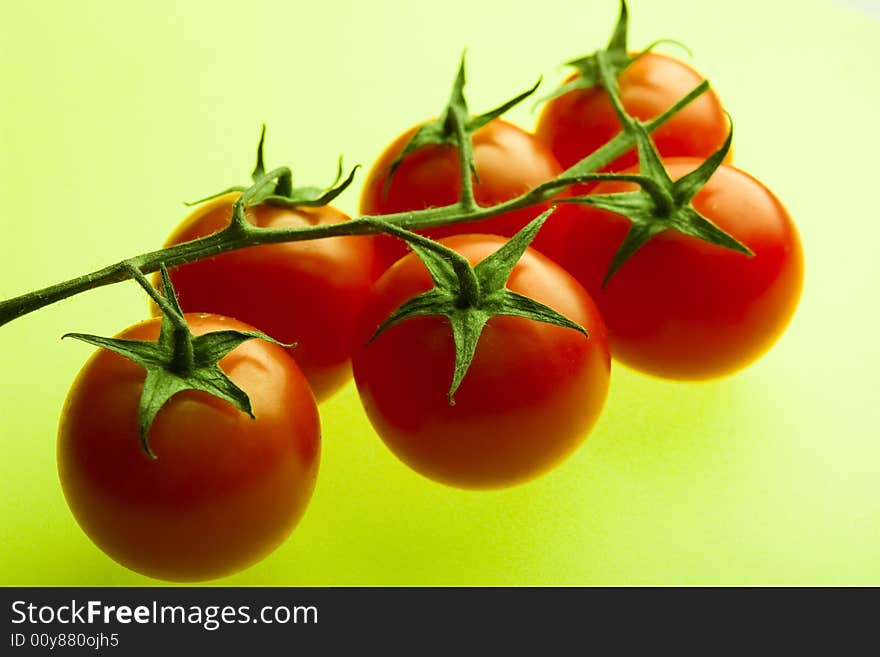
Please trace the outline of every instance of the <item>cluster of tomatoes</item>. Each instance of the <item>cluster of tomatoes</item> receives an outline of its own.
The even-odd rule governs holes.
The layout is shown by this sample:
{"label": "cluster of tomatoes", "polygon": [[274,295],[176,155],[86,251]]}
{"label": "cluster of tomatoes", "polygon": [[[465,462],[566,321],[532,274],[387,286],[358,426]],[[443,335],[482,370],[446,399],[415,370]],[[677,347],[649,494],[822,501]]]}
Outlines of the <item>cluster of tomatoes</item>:
{"label": "cluster of tomatoes", "polygon": [[[577,449],[600,414],[608,387],[611,355],[634,369],[670,379],[702,380],[732,373],[760,356],[782,332],[797,304],[802,278],[802,256],[797,233],[784,207],[760,181],[724,163],[692,201],[696,210],[753,252],[750,257],[669,229],[652,237],[605,283],[606,273],[631,224],[625,217],[586,205],[560,204],[505,281],[508,289],[550,307],[585,328],[590,337],[569,328],[513,316],[489,317],[452,405],[447,397],[456,357],[449,321],[433,315],[407,319],[374,337],[377,327],[401,304],[434,286],[428,269],[403,241],[389,235],[350,236],[249,247],[172,268],[171,279],[193,334],[255,327],[292,348],[257,340],[242,344],[219,362],[225,373],[251,397],[255,419],[203,392],[187,390],[172,397],[159,412],[148,433],[154,460],[141,449],[136,419],[145,375],[142,367],[106,350],[98,351],[81,372],[67,401],[59,437],[59,466],[65,495],[81,527],[105,552],[125,566],[155,577],[187,581],[221,576],[256,562],[284,541],[307,507],[317,475],[320,435],[317,406],[353,376],[369,420],[392,451],[415,470],[437,481],[467,488],[492,488],[524,482],[548,470]],[[600,85],[565,92],[546,103],[533,134],[498,118],[473,133],[475,199],[482,207],[504,202],[550,180],[619,133],[620,121],[605,90]],[[402,155],[415,127],[392,142],[367,174],[360,202],[361,214],[374,216],[455,204],[461,193],[460,157],[456,145],[429,144]],[[673,117],[652,135],[672,179],[695,169],[724,143],[730,126],[718,98],[710,90]],[[651,52],[639,57],[618,76],[619,95],[626,112],[642,121],[657,116],[700,82],[701,76],[681,61]],[[545,203],[474,223],[454,224],[422,231],[477,265],[544,209]],[[281,207],[266,204],[248,208],[247,220],[259,227],[317,226],[349,220],[333,207]],[[170,235],[167,247],[213,234],[230,224],[235,193],[205,202]],[[156,339],[161,321],[155,317],[120,334],[125,339]],[[636,189],[632,183],[604,182],[574,190],[596,195]],[[605,171],[638,171],[635,149],[606,166]]]}

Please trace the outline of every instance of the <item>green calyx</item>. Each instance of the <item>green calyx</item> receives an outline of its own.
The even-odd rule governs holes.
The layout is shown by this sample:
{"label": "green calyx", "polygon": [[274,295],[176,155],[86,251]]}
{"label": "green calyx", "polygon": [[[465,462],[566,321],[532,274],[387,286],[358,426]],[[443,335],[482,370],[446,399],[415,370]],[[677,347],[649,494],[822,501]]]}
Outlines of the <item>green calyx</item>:
{"label": "green calyx", "polygon": [[600,76],[622,125],[623,132],[633,137],[637,147],[640,169],[639,175],[612,175],[607,177],[630,180],[642,186],[639,191],[612,194],[577,196],[559,201],[587,205],[618,213],[629,218],[631,225],[622,243],[614,255],[603,282],[603,287],[628,259],[654,236],[670,228],[704,241],[751,256],[752,251],[713,223],[694,208],[691,201],[722,163],[732,144],[732,127],[721,147],[693,171],[676,181],[672,181],[644,124],[626,113],[621,102],[612,66],[603,52],[597,55]]}
{"label": "green calyx", "polygon": [[338,161],[337,173],[333,182],[327,187],[306,186],[302,187],[293,187],[292,171],[287,167],[282,167],[266,172],[263,152],[267,127],[263,124],[257,148],[256,164],[251,176],[253,184],[249,186],[233,186],[193,202],[186,203],[187,206],[197,205],[231,192],[242,192],[240,199],[242,209],[263,204],[291,207],[297,206],[316,207],[327,205],[343,192],[352,182],[359,165],[352,168],[348,176],[343,179],[344,168],[341,155]]}
{"label": "green calyx", "polygon": [[[101,268],[95,271],[5,300],[0,300],[0,326],[54,303],[89,290],[131,279],[135,271],[147,274],[159,270],[161,265],[177,266],[239,249],[268,244],[311,240],[349,235],[369,235],[386,231],[369,216],[356,217],[349,221],[317,226],[257,227],[246,219],[246,208],[261,202],[289,204],[320,204],[331,200],[349,184],[354,172],[343,182],[336,182],[326,190],[310,188],[297,192],[290,184],[291,176],[289,168],[279,168],[265,173],[262,154],[264,132],[259,144],[253,185],[225,190],[241,192],[234,205],[231,224],[217,233],[185,243],[140,254]],[[635,127],[636,121],[622,113],[623,130],[607,142],[557,176],[509,200],[487,207],[475,203],[472,174],[473,148],[466,129],[469,121],[489,121],[494,114],[518,102],[524,95],[492,112],[471,119],[462,109],[449,113],[451,123],[458,133],[461,195],[457,202],[444,207],[433,207],[390,214],[382,217],[383,222],[413,231],[485,219],[557,199],[556,203],[579,201],[566,198],[557,198],[558,193],[574,185],[605,180],[621,180],[644,185],[645,192],[651,192],[651,181],[635,174],[596,173],[637,145],[635,130],[654,131],[709,89],[709,82],[703,80],[661,114]],[[622,112],[616,85],[612,84],[609,93],[619,114]],[[658,208],[669,206],[662,194],[656,194]],[[463,74],[455,88],[463,88]],[[597,63],[604,58],[597,53]]]}
{"label": "green calyx", "polygon": [[628,37],[628,10],[626,0],[621,0],[619,17],[607,46],[588,55],[565,62],[565,66],[573,68],[578,72],[578,76],[569,82],[561,86],[548,96],[541,98],[540,102],[545,102],[575,90],[591,88],[604,85],[598,62],[600,51],[604,55],[610,69],[615,77],[621,73],[634,62],[649,52],[657,45],[661,43],[674,43],[687,52],[691,52],[681,43],[670,39],[662,39],[654,42],[635,55],[630,55],[627,45]]}
{"label": "green calyx", "polygon": [[102,337],[88,334],[70,333],[63,336],[77,339],[98,347],[111,350],[144,367],[147,372],[139,404],[138,425],[141,446],[150,458],[156,458],[149,445],[148,432],[159,410],[177,393],[187,390],[200,390],[230,403],[236,408],[253,418],[254,414],[247,394],[225,375],[218,362],[243,342],[253,339],[262,339],[277,344],[283,344],[258,331],[225,330],[194,336],[189,329],[172,287],[167,270],[163,265],[161,269],[162,286],[166,296],[160,295],[139,270],[131,274],[141,284],[162,309],[163,315],[159,337],[156,342]]}
{"label": "green calyx", "polygon": [[463,53],[448,103],[438,119],[426,123],[419,127],[390,166],[386,182],[386,188],[398,167],[407,156],[414,151],[427,145],[451,145],[460,148],[463,163],[478,181],[472,149],[471,137],[473,133],[500,116],[533,94],[541,83],[540,78],[534,86],[495,108],[479,115],[471,116],[464,94],[464,87],[466,82],[465,69],[465,57]]}
{"label": "green calyx", "polygon": [[666,230],[672,229],[710,243],[751,256],[752,251],[701,214],[693,206],[691,201],[722,162],[730,146],[732,130],[721,148],[696,169],[677,181],[672,181],[646,132],[639,124],[635,129],[638,135],[637,140],[642,174],[631,178],[643,188],[637,191],[574,197],[560,201],[589,205],[626,216],[631,222],[629,230],[614,255],[603,282],[603,287],[626,261],[654,236]]}
{"label": "green calyx", "polygon": [[608,44],[605,49],[598,50],[591,54],[566,62],[565,66],[573,68],[578,72],[578,76],[566,84],[562,85],[549,95],[542,98],[539,102],[545,102],[579,89],[589,89],[603,84],[600,74],[598,60],[600,51],[604,54],[615,77],[625,69],[643,53],[631,57],[627,50],[628,30],[628,11],[626,0],[621,0],[621,6],[618,20]]}
{"label": "green calyx", "polygon": [[493,317],[499,315],[517,316],[576,330],[588,337],[585,329],[546,305],[507,289],[506,284],[514,267],[553,209],[543,213],[528,224],[498,250],[473,267],[463,256],[439,243],[378,219],[369,220],[387,232],[405,240],[426,266],[434,283],[433,288],[404,302],[376,329],[371,341],[393,326],[413,317],[424,316],[439,316],[447,318],[450,323],[455,347],[455,364],[453,378],[447,395],[450,405],[454,404],[454,397],[472,362],[480,336],[487,322]]}

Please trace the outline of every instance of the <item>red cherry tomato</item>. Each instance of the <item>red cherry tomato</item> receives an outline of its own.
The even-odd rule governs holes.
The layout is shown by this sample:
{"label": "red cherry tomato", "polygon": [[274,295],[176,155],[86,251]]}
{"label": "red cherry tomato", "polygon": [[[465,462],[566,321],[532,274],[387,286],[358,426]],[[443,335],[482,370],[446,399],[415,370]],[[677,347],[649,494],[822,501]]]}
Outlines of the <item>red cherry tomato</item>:
{"label": "red cherry tomato", "polygon": [[[609,378],[609,359],[604,324],[590,298],[579,284],[551,260],[528,248],[508,281],[508,288],[544,303],[588,329],[589,339],[574,330],[516,317],[498,316],[490,319],[479,340],[472,363],[450,406],[447,396],[454,368],[454,345],[448,320],[438,317],[418,317],[401,322],[367,343],[379,324],[404,301],[433,287],[428,272],[414,253],[401,260],[380,278],[359,326],[353,354],[353,373],[366,413],[380,437],[399,458],[421,474],[446,484],[468,488],[495,488],[527,481],[557,465],[582,443],[604,407]],[[502,246],[504,238],[487,235],[462,235],[442,240],[474,264]]]}
{"label": "red cherry tomato", "polygon": [[[568,168],[597,149],[620,132],[621,123],[604,88],[597,87],[572,91],[549,101],[543,109],[536,127],[536,135],[553,153],[564,168]],[[702,75],[677,59],[650,52],[633,63],[620,74],[618,79],[621,100],[627,113],[643,121],[656,117],[682,98],[702,81]],[[714,91],[709,89],[654,132],[652,136],[661,155],[668,157],[679,156],[708,157],[724,143],[729,129],[727,118]],[[638,164],[637,152],[633,149],[616,159],[602,170],[619,171]],[[575,73],[568,81],[575,79]]]}
{"label": "red cherry tomato", "polygon": [[[256,420],[208,393],[188,390],[175,395],[161,408],[147,436],[157,460],[152,460],[141,448],[138,432],[138,406],[145,376],[144,368],[111,351],[99,350],[84,366],[70,390],[60,424],[57,453],[60,478],[68,504],[82,529],[105,553],[128,568],[155,578],[184,581],[202,580],[230,574],[260,560],[283,542],[303,515],[314,488],[319,463],[320,431],[316,406],[304,376],[282,348],[258,339],[242,343],[219,362],[225,373],[249,395]],[[253,330],[239,321],[212,315],[186,315],[193,334],[229,329]],[[140,340],[156,340],[161,320],[155,319],[131,327],[119,337]]]}
{"label": "red cherry tomato", "polygon": [[[419,127],[415,126],[403,133],[391,143],[373,165],[365,182],[360,203],[360,213],[367,215],[380,215],[449,205],[457,202],[461,193],[459,154],[457,147],[446,145],[428,145],[415,150],[404,158],[387,184],[389,169]],[[534,136],[503,120],[495,119],[473,134],[473,149],[478,180],[474,186],[475,199],[480,206],[491,206],[511,199],[558,175],[561,170],[553,155]],[[456,224],[417,231],[436,239],[457,234],[477,232],[511,236],[548,207],[549,203],[515,211],[475,223]],[[381,234],[375,240],[381,266],[385,269],[408,252],[405,242]],[[547,245],[545,235],[540,232],[532,245],[539,250],[552,250],[555,245]],[[563,221],[562,216],[569,211],[560,207],[549,222]]]}
{"label": "red cherry tomato", "polygon": [[[753,258],[671,230],[660,233],[634,254],[611,279],[604,290],[600,287],[609,265],[628,228],[629,220],[609,212],[583,207],[570,235],[564,265],[594,297],[608,326],[614,356],[627,365],[658,376],[675,379],[705,379],[724,375],[746,366],[765,352],[782,333],[797,306],[803,279],[803,255],[798,233],[786,209],[760,181],[737,169],[723,164],[693,200],[694,207],[711,221],[755,252]],[[673,180],[698,167],[700,160],[676,157],[665,162]],[[633,185],[608,182],[595,187],[595,194],[633,190]]]}
{"label": "red cherry tomato", "polygon": [[[355,322],[376,274],[371,239],[355,236],[345,236],[318,240],[264,245],[226,253],[204,260],[176,267],[169,272],[182,308],[187,312],[210,312],[236,318],[257,328],[279,341],[298,344],[290,352],[306,376],[318,401],[326,399],[349,379],[350,373],[350,348]],[[314,208],[286,208],[263,205],[248,209],[247,216],[252,223],[261,227],[316,226],[346,221],[349,217],[329,206]],[[236,194],[229,194],[200,205],[169,237],[166,247],[212,234],[229,225]]]}

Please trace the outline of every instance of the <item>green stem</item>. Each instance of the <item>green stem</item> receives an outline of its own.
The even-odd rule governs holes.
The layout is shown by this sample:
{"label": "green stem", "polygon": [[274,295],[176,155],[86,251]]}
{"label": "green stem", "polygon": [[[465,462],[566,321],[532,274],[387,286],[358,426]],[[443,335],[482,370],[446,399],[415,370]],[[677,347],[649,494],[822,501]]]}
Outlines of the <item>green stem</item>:
{"label": "green stem", "polygon": [[[163,313],[169,320],[173,326],[174,348],[170,368],[174,373],[184,377],[189,375],[194,368],[195,364],[193,341],[193,336],[185,319],[179,311],[155,288],[138,268],[130,265],[128,268],[132,278],[137,281],[150,297],[161,309]],[[167,274],[163,269],[163,277]]]}
{"label": "green stem", "polygon": [[[383,232],[382,227],[370,221],[375,218],[411,231],[450,224],[474,222],[547,201],[574,181],[600,180],[608,175],[594,173],[633,147],[636,141],[631,134],[621,132],[600,148],[555,178],[509,201],[485,208],[474,205],[471,210],[462,207],[461,202],[445,207],[398,213],[374,217],[365,216],[337,224],[291,228],[257,228],[245,222],[245,231],[240,224],[232,224],[227,228],[210,236],[133,257],[81,276],[0,302],[0,326],[42,308],[85,291],[131,279],[133,267],[145,275],[157,271],[161,264],[172,267],[214,256],[226,252],[257,245],[308,240],[348,235],[368,235]],[[708,82],[704,81],[664,113],[643,125],[651,132],[708,89]],[[269,173],[266,177],[283,175],[285,167]],[[463,164],[469,180],[469,169]],[[247,190],[242,196],[247,201]]]}
{"label": "green stem", "polygon": [[473,308],[477,306],[480,299],[480,286],[479,281],[473,269],[466,260],[452,260],[452,266],[458,278],[460,294],[458,304],[460,308]]}
{"label": "green stem", "polygon": [[162,296],[154,286],[149,281],[139,268],[129,263],[127,268],[132,278],[139,284],[156,304],[160,307],[162,311],[176,326],[183,327],[187,326],[184,320],[164,296]]}
{"label": "green stem", "polygon": [[247,206],[254,196],[258,194],[267,182],[278,179],[278,186],[287,186],[288,182],[292,188],[292,173],[289,167],[279,167],[264,174],[257,180],[253,186],[243,192],[240,197],[243,204]]}
{"label": "green stem", "polygon": [[[614,69],[607,57],[607,52],[599,51],[596,57],[601,81],[619,119],[624,133],[632,135],[635,141],[635,131],[637,127],[638,120],[628,114],[623,105]],[[641,186],[650,195],[660,213],[668,215],[674,206],[674,199],[667,189],[649,178],[646,178],[646,182]]]}
{"label": "green stem", "polygon": [[[619,133],[608,142],[562,173],[559,178],[575,176],[597,171],[630,149],[635,146],[635,138],[624,131]],[[704,80],[662,114],[644,123],[644,127],[651,133],[669,120],[674,115],[709,89],[709,82]]]}
{"label": "green stem", "polygon": [[453,121],[459,145],[458,149],[460,166],[461,188],[459,203],[462,209],[470,212],[478,208],[475,200],[471,167],[473,148],[470,134],[467,130],[464,120],[457,111],[453,111]]}
{"label": "green stem", "polygon": [[614,68],[608,60],[608,54],[604,51],[599,51],[596,55],[596,59],[601,82],[608,96],[624,130],[629,130],[631,125],[638,120],[628,114],[623,106],[619,93],[619,88]]}

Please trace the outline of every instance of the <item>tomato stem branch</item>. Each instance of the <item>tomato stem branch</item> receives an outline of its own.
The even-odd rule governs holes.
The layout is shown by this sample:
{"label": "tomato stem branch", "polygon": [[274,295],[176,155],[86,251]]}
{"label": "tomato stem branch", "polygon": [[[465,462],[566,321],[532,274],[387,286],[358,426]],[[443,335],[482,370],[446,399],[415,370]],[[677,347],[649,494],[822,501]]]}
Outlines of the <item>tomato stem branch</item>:
{"label": "tomato stem branch", "polygon": [[[469,165],[462,161],[463,200],[449,206],[397,213],[377,217],[363,216],[350,221],[336,224],[290,228],[259,228],[247,222],[243,212],[248,200],[257,195],[267,181],[291,174],[286,166],[269,172],[241,195],[239,219],[223,230],[206,237],[129,258],[90,273],[0,302],[0,326],[47,306],[85,291],[131,279],[135,270],[143,275],[158,271],[161,265],[172,267],[248,247],[266,244],[321,239],[339,236],[376,234],[385,231],[377,220],[409,230],[416,230],[452,224],[474,222],[548,201],[565,188],[579,182],[624,178],[595,172],[636,145],[635,136],[623,131],[556,178],[534,188],[511,200],[488,207],[479,207],[473,200]],[[703,81],[664,113],[643,124],[646,130],[653,131],[708,89],[708,81]],[[468,188],[471,192],[470,206],[465,199]],[[642,180],[629,178],[636,183],[645,184]],[[650,192],[650,182],[646,191]]]}
{"label": "tomato stem branch", "polygon": [[[622,125],[623,132],[633,136],[637,143],[637,133],[644,129],[640,124],[639,120],[627,113],[623,105],[615,72],[606,52],[600,51],[595,55],[602,84]],[[656,205],[658,213],[665,216],[669,214],[674,206],[674,200],[672,196],[664,186],[656,182],[650,176],[646,175],[640,186],[647,192]]]}
{"label": "tomato stem branch", "polygon": [[[173,335],[173,352],[171,361],[169,365],[171,370],[179,376],[187,376],[193,370],[195,363],[193,336],[186,321],[176,303],[172,303],[156,289],[138,268],[129,264],[128,268],[132,277],[161,309],[163,314],[171,324]],[[166,268],[162,265],[163,284],[166,295],[174,295],[173,288],[171,290]]]}
{"label": "tomato stem branch", "polygon": [[459,145],[458,149],[461,181],[461,190],[459,204],[463,210],[470,212],[478,208],[475,200],[471,164],[473,160],[473,146],[470,135],[466,128],[464,119],[458,111],[453,111],[452,115],[454,126]]}
{"label": "tomato stem branch", "polygon": [[133,265],[129,262],[126,262],[126,267],[130,273],[132,278],[141,286],[150,297],[161,309],[166,316],[179,327],[181,326],[186,327],[186,323],[180,315],[167,300],[149,281],[139,268]]}

